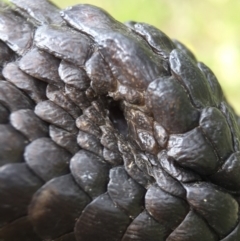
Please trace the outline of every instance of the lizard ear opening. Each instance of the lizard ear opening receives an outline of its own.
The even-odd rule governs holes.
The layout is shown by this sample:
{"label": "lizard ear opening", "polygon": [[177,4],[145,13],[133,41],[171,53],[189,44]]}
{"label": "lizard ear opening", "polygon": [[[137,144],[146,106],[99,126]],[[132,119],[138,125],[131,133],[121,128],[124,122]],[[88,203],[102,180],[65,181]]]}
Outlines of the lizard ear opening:
{"label": "lizard ear opening", "polygon": [[128,127],[127,122],[124,115],[124,112],[121,106],[121,102],[119,101],[115,101],[111,100],[109,103],[109,117],[112,122],[113,125],[116,130],[118,130],[119,133],[126,137],[128,133]]}

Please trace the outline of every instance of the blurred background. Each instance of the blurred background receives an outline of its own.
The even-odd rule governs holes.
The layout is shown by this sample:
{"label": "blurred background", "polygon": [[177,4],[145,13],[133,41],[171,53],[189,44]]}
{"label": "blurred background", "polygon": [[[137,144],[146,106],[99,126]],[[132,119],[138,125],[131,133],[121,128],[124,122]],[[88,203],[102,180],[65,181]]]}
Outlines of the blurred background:
{"label": "blurred background", "polygon": [[217,77],[222,87],[227,98],[239,115],[240,113],[240,0],[210,0],[200,1],[186,0],[182,1],[176,0],[83,0],[70,0],[66,1],[60,0],[53,0],[54,3],[62,8],[79,3],[86,3],[96,5],[103,8],[119,21],[123,22],[132,20],[149,23],[157,27],[167,34],[168,36],[179,40],[188,46],[199,60],[203,62],[211,68]]}

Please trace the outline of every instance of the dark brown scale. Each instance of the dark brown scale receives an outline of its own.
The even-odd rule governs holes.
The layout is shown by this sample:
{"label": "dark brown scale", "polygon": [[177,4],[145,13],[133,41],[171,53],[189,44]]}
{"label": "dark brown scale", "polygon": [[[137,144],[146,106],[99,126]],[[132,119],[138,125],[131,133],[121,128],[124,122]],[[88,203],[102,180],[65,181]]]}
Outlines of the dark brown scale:
{"label": "dark brown scale", "polygon": [[126,100],[129,104],[140,105],[144,105],[145,103],[144,97],[141,92],[142,91],[135,90],[134,88],[120,84],[119,82],[117,86],[117,91],[114,92],[110,92],[109,95],[111,97],[116,101],[122,100]]}
{"label": "dark brown scale", "polygon": [[34,240],[35,241],[41,241],[42,239],[38,236],[34,230],[32,225],[30,221],[28,216],[25,216],[15,220],[2,228],[1,227],[0,238],[7,241],[20,241],[18,240],[30,241]]}
{"label": "dark brown scale", "polygon": [[238,239],[240,235],[240,224],[238,224],[234,230],[225,238],[220,241],[234,241]]}
{"label": "dark brown scale", "polygon": [[204,134],[199,127],[197,127],[190,131],[183,134],[170,135],[168,144],[167,149],[167,154],[175,159],[179,165],[184,167],[189,168],[200,174],[205,175],[213,174],[217,170],[220,165],[220,161],[213,148],[210,142],[206,139]]}
{"label": "dark brown scale", "polygon": [[30,206],[28,211],[30,220],[34,225],[36,229],[38,234],[45,239],[53,239],[65,234],[71,231],[76,219],[81,213],[86,206],[91,200],[78,186],[75,182],[71,174],[61,176],[53,179],[48,182],[34,194],[33,199]]}
{"label": "dark brown scale", "polygon": [[161,56],[166,59],[168,59],[170,52],[175,48],[174,44],[168,36],[164,33],[158,29],[151,25],[144,23],[129,22],[125,24],[130,27],[134,31],[141,36],[148,42],[155,52]]}
{"label": "dark brown scale", "polygon": [[99,139],[93,135],[86,132],[80,130],[78,133],[77,140],[78,145],[83,149],[87,150],[94,153],[95,154],[101,156],[103,155],[103,148],[101,144]]}
{"label": "dark brown scale", "polygon": [[223,113],[226,119],[231,130],[234,148],[235,151],[240,151],[240,127],[238,124],[238,120],[236,117],[236,115],[233,110],[226,101],[222,101],[224,102],[221,102],[220,107],[221,112]]}
{"label": "dark brown scale", "polygon": [[115,166],[122,165],[123,163],[122,156],[118,151],[116,152],[110,150],[106,148],[104,148],[103,151],[103,157],[107,163],[108,162],[110,165]]}
{"label": "dark brown scale", "polygon": [[94,123],[98,126],[101,126],[105,124],[104,116],[103,116],[101,112],[100,112],[93,106],[90,107],[84,110],[84,116],[85,114],[87,118],[88,118]]}
{"label": "dark brown scale", "polygon": [[132,152],[131,151],[130,147],[125,145],[126,144],[121,141],[118,141],[118,144],[119,150],[122,155],[125,168],[129,176],[131,177],[141,185],[146,188],[149,187],[149,186],[153,181],[152,177],[147,173],[143,172],[138,166],[134,159],[134,156]]}
{"label": "dark brown scale", "polygon": [[1,71],[0,76],[1,80],[3,78],[2,74],[2,70],[4,66],[7,62],[14,61],[14,60],[16,56],[15,54],[4,42],[0,41],[0,73]]}
{"label": "dark brown scale", "polygon": [[[146,190],[131,178],[130,179],[128,175],[126,172],[123,167],[117,167],[111,169],[109,177],[110,177],[110,180],[108,184],[108,192],[112,200],[131,218],[135,218],[142,210],[143,204],[144,206],[143,200]],[[126,193],[125,190],[129,190]]]}
{"label": "dark brown scale", "polygon": [[[123,85],[129,86],[134,88],[138,90],[142,90],[146,88],[150,82],[160,76],[167,75],[167,71],[163,65],[163,61],[154,54],[148,47],[143,44],[139,43],[137,45],[137,39],[120,33],[111,32],[107,34],[102,36],[99,42],[100,47],[100,51],[103,56],[108,63],[114,77]],[[144,65],[144,68],[140,67]],[[131,52],[128,50],[131,49]],[[111,48],[108,47],[111,46]]]}
{"label": "dark brown scale", "polygon": [[81,115],[81,111],[79,107],[75,104],[65,95],[65,89],[58,86],[49,84],[47,87],[46,91],[46,95],[48,98],[50,100],[57,105],[62,108],[66,111],[75,119],[80,115]]}
{"label": "dark brown scale", "polygon": [[167,231],[165,227],[154,219],[148,212],[144,210],[144,211],[137,216],[128,227],[124,235],[122,240],[125,241],[133,240],[134,241],[143,241],[147,240],[156,241],[162,241],[166,240],[167,235]]}
{"label": "dark brown scale", "polygon": [[75,125],[75,121],[73,117],[66,111],[62,108],[57,105],[53,102],[49,100],[45,101],[44,101],[37,104],[35,108],[35,114],[39,117],[45,121],[49,123],[57,126],[66,130],[70,132],[75,133],[77,132],[77,129]]}
{"label": "dark brown scale", "polygon": [[[94,91],[98,94],[105,94],[116,89],[117,82],[114,78],[110,69],[105,61],[102,57],[99,52],[95,52],[92,56],[86,63],[86,70],[91,80],[91,85]],[[98,70],[101,69],[101,71]]]}
{"label": "dark brown scale", "polygon": [[85,92],[80,90],[77,88],[67,84],[65,86],[65,92],[68,98],[72,100],[79,108],[83,110],[91,105],[91,102],[89,101]]}
{"label": "dark brown scale", "polygon": [[15,4],[21,14],[25,15],[26,13],[26,17],[31,17],[31,20],[41,25],[43,24],[60,23],[63,21],[59,15],[59,8],[50,2],[49,1],[35,0],[34,2],[31,0],[11,0],[12,3]]}
{"label": "dark brown scale", "polygon": [[[133,151],[135,162],[137,166],[140,170],[141,171],[146,174],[153,177],[154,175],[154,168],[155,166],[151,163],[149,162],[148,157],[148,156],[143,153],[137,153],[136,150],[133,150]],[[151,180],[150,177],[149,179]]]}
{"label": "dark brown scale", "polygon": [[215,101],[217,107],[219,108],[220,106],[221,101],[225,100],[224,99],[224,95],[221,88],[220,84],[219,84],[217,79],[213,72],[203,63],[199,62],[198,65],[198,66],[200,69],[204,74],[209,83],[212,93],[214,101]]}
{"label": "dark brown scale", "polygon": [[156,167],[153,167],[153,177],[155,178],[156,182],[161,189],[170,194],[177,197],[184,198],[185,198],[186,193],[185,189],[181,186],[181,184],[166,172],[163,169],[160,165]]}
{"label": "dark brown scale", "polygon": [[[108,64],[115,78],[117,78],[121,84],[132,85],[135,89],[142,88],[142,86],[147,84],[159,75],[167,75],[167,66],[164,65],[162,60],[155,55],[145,41],[133,34],[127,27],[115,20],[105,12],[98,8],[87,5],[81,6],[77,5],[62,12],[63,18],[71,25],[77,29],[92,36],[100,47],[100,52]],[[112,67],[111,64],[112,61],[116,62]],[[94,25],[94,20],[99,23]],[[84,16],[89,16],[91,21],[90,20]],[[81,13],[83,14],[74,14],[77,12]],[[139,67],[144,65],[144,69]],[[138,44],[134,43],[138,40]],[[131,70],[135,70],[133,74]],[[120,52],[116,55],[115,55],[116,52]],[[125,58],[127,62],[123,61]],[[128,50],[131,49],[131,52]]]}
{"label": "dark brown scale", "polygon": [[78,4],[80,5],[73,6],[68,8],[61,12],[61,15],[64,20],[70,25],[74,28],[86,34],[91,36],[92,38],[96,39],[100,36],[99,35],[111,32],[127,32],[130,36],[131,32],[125,25],[124,25],[113,18],[112,16],[102,9],[95,6],[90,5],[86,4],[82,5]]}
{"label": "dark brown scale", "polygon": [[221,111],[214,107],[208,107],[204,109],[203,108],[199,122],[199,124],[206,137],[212,144],[218,155],[222,160],[226,160],[233,151],[234,151],[232,143],[232,138],[230,129],[224,116],[221,112]]}
{"label": "dark brown scale", "polygon": [[89,87],[85,92],[87,98],[91,103],[93,101],[98,97],[92,88],[93,87]]}
{"label": "dark brown scale", "polygon": [[[193,208],[197,210],[197,211],[207,222],[211,228],[215,231],[218,236],[222,238],[231,232],[235,227],[237,225],[238,219],[239,206],[234,198],[230,194],[226,193],[213,184],[204,182],[199,182],[201,183],[189,184],[184,185],[187,191],[187,200]],[[221,202],[216,201],[221,199]]]}
{"label": "dark brown scale", "polygon": [[[1,132],[0,139],[0,166],[3,166],[8,163],[13,163],[22,162],[23,160],[23,156],[24,150],[27,144],[28,144],[28,140],[22,135],[14,129],[11,125],[7,124],[1,124],[0,127],[0,134]],[[12,149],[13,150],[15,151],[13,153]]]}
{"label": "dark brown scale", "polygon": [[23,55],[27,52],[32,45],[34,32],[34,28],[32,24],[28,22],[23,18],[15,12],[13,10],[6,8],[7,9],[1,8],[0,11],[0,39],[4,42],[17,54],[22,56]]}
{"label": "dark brown scale", "polygon": [[174,196],[164,191],[155,184],[150,187],[147,192],[145,197],[145,201],[146,209],[155,220],[162,224],[168,229],[168,233],[170,234],[170,232],[176,228],[182,221],[185,217],[188,212],[188,207],[189,209],[187,202],[180,198]]}
{"label": "dark brown scale", "polygon": [[214,174],[209,178],[213,181],[212,182],[224,187],[229,190],[231,190],[239,193],[240,177],[239,173],[240,171],[240,152],[235,152],[229,157],[218,171],[218,172]]}
{"label": "dark brown scale", "polygon": [[[94,200],[87,206],[84,212],[78,220],[76,226],[75,232],[78,240],[85,240],[94,241],[100,238],[105,241],[114,241],[121,240],[121,238],[131,221],[129,217],[119,208],[114,204],[108,193],[104,193],[106,194],[101,195]],[[91,234],[93,226],[95,231]],[[108,212],[108,216],[104,215]]]}
{"label": "dark brown scale", "polygon": [[166,151],[163,151],[158,154],[158,159],[163,169],[168,173],[174,178],[183,183],[193,182],[200,181],[201,179],[201,177],[196,173],[190,170],[183,168],[176,163],[173,158],[169,157],[166,153]]}
{"label": "dark brown scale", "polygon": [[154,134],[155,138],[158,143],[161,148],[162,146],[162,148],[166,146],[168,139],[168,134],[164,128],[156,122],[154,122],[153,125],[154,130]]}
{"label": "dark brown scale", "polygon": [[40,178],[45,181],[49,181],[53,178],[69,173],[69,162],[71,157],[70,153],[65,150],[57,145],[49,138],[39,138],[27,146],[24,154],[24,158],[27,164],[32,171]]}
{"label": "dark brown scale", "polygon": [[[80,33],[66,27],[59,26],[53,25],[54,26],[47,25],[38,28],[35,34],[34,40],[37,46],[37,47],[50,53],[59,58],[72,63],[78,66],[83,66],[88,58],[92,53],[92,43],[91,39]],[[51,41],[54,37],[54,42]]]}
{"label": "dark brown scale", "polygon": [[10,122],[12,126],[26,137],[31,142],[39,138],[48,136],[48,125],[43,121],[39,118],[37,116],[34,112],[33,110],[27,109],[22,109],[11,113],[10,118]]}
{"label": "dark brown scale", "polygon": [[154,120],[158,123],[163,126],[168,133],[183,133],[197,126],[199,117],[199,111],[192,105],[188,96],[181,84],[173,77],[162,77],[164,78],[159,78],[151,82],[151,83],[148,87],[146,95],[148,108],[152,109]]}
{"label": "dark brown scale", "polygon": [[79,151],[80,148],[78,144],[77,143],[76,134],[74,133],[69,132],[61,128],[59,128],[54,125],[50,125],[49,128],[49,135],[54,142],[68,151],[73,154],[74,154]]}
{"label": "dark brown scale", "polygon": [[104,161],[102,158],[90,152],[83,150],[81,150],[73,156],[71,160],[70,166],[73,176],[75,180],[78,184],[90,197],[95,198],[107,191],[106,190],[106,186],[108,181],[109,175],[109,170],[110,166],[106,163]]}
{"label": "dark brown scale", "polygon": [[150,132],[143,130],[137,130],[137,138],[138,138],[137,142],[140,147],[142,150],[147,152],[151,154],[156,154],[159,150],[156,140],[155,140],[152,132]]}
{"label": "dark brown scale", "polygon": [[15,7],[0,3],[0,130],[0,240],[7,241],[174,241],[240,241],[239,207],[240,203],[240,131],[239,118],[227,102],[216,77],[208,67],[198,61],[187,47],[169,37],[153,26],[143,23],[130,22],[125,25],[116,20],[100,8],[82,4],[63,10],[60,15],[58,8],[46,0],[12,0]]}
{"label": "dark brown scale", "polygon": [[209,84],[202,72],[200,71],[192,59],[182,52],[182,51],[176,49],[171,52],[169,57],[170,67],[173,74],[180,82],[185,88],[186,92],[188,92],[189,95],[191,99],[193,105],[197,108],[202,108],[208,106],[213,106],[214,102],[213,101]]}
{"label": "dark brown scale", "polygon": [[10,83],[6,81],[0,81],[0,103],[2,103],[4,107],[5,107],[11,112],[22,109],[33,109],[34,106],[33,101],[16,87]]}
{"label": "dark brown scale", "polygon": [[128,118],[132,120],[139,129],[147,130],[148,131],[152,131],[153,122],[152,118],[151,118],[140,111],[136,110],[130,110],[129,113],[126,113],[128,120]]}
{"label": "dark brown scale", "polygon": [[97,137],[100,138],[102,133],[100,127],[85,115],[81,115],[80,117],[76,119],[76,126],[82,131],[84,131],[90,134],[92,134]]}
{"label": "dark brown scale", "polygon": [[81,91],[86,90],[90,85],[90,81],[91,81],[88,77],[86,73],[83,69],[76,66],[75,65],[65,61],[61,61],[58,71],[60,77],[64,83],[75,88],[80,90]]}
{"label": "dark brown scale", "polygon": [[[212,232],[208,225],[196,212],[192,211],[190,211],[183,221],[169,236],[167,240],[168,241],[187,241],[198,240],[199,238],[199,233],[201,233],[201,239],[207,241],[215,241],[219,240],[217,236],[214,232]],[[192,224],[194,224],[194,227],[192,227]]]}
{"label": "dark brown scale", "polygon": [[45,92],[46,92],[46,85],[45,83],[26,74],[21,70],[20,70],[18,66],[18,62],[12,62],[8,64],[3,68],[2,73],[5,79],[10,82],[17,87],[17,88],[22,90],[36,103],[40,102],[47,99]]}
{"label": "dark brown scale", "polygon": [[[35,174],[31,172],[26,163],[18,163],[16,164],[10,163],[5,165],[0,168],[0,187],[1,201],[0,210],[1,214],[0,223],[0,228],[7,224],[15,220],[24,216],[27,216],[28,212],[28,206],[31,199],[33,195],[41,186],[42,182]],[[19,199],[12,199],[12,195],[16,196],[17,195]],[[24,195],[18,196],[18,194],[22,192],[24,189]],[[19,172],[23,175],[18,175]]]}
{"label": "dark brown scale", "polygon": [[101,128],[103,134],[102,135],[101,140],[101,144],[109,149],[113,151],[117,151],[118,153],[117,139],[113,132],[113,129],[109,127],[103,126]]}
{"label": "dark brown scale", "polygon": [[197,63],[197,60],[193,53],[182,43],[179,41],[175,39],[172,40],[175,46],[178,50],[180,50],[189,57],[195,62]]}
{"label": "dark brown scale", "polygon": [[[54,84],[62,86],[63,84],[58,74],[58,69],[60,62],[60,60],[51,55],[36,48],[33,48],[25,55],[21,59],[19,63],[19,66],[21,70],[22,70],[29,75],[36,78],[46,82],[50,84]],[[48,64],[51,63],[51,65]]]}

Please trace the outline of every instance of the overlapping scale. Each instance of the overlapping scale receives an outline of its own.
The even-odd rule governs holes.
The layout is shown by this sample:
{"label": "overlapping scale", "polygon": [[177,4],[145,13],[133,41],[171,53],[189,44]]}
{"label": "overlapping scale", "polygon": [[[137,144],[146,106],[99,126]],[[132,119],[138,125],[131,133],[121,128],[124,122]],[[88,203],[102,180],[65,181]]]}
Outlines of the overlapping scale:
{"label": "overlapping scale", "polygon": [[56,6],[45,0],[11,0],[16,8],[0,3],[0,180],[0,241],[39,241],[43,240],[68,241],[234,241],[240,240],[239,217],[240,194],[239,183],[240,120],[226,101],[216,77],[208,67],[198,61],[188,48],[178,41],[171,39],[153,26],[143,23],[129,22],[124,25],[113,18],[101,8],[83,4],[65,9],[60,13]]}
{"label": "overlapping scale", "polygon": [[57,23],[61,23],[62,21],[61,17],[59,15],[59,10],[55,5],[48,1],[36,0],[34,2],[30,0],[11,0],[11,1],[16,7],[20,9],[20,13],[23,14],[25,11],[28,18],[29,16],[34,20],[35,20],[37,24],[46,24]]}
{"label": "overlapping scale", "polygon": [[53,179],[48,182],[37,191],[34,195],[28,210],[30,219],[34,226],[36,231],[42,238],[47,239],[53,239],[63,235],[72,231],[76,220],[79,216],[85,207],[90,201],[91,199],[79,188],[70,174],[62,176]]}

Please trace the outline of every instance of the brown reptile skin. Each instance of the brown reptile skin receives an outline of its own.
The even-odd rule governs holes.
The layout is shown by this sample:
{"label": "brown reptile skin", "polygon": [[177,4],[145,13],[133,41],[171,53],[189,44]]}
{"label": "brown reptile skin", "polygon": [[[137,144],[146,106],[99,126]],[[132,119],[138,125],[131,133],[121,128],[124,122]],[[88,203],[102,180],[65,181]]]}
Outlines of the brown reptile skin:
{"label": "brown reptile skin", "polygon": [[0,2],[0,176],[0,241],[193,241],[240,241],[239,209],[240,197],[240,140],[239,119],[226,101],[216,77],[208,67],[197,60],[189,50],[179,42],[171,39],[153,26],[142,23],[129,22],[124,25],[114,19],[102,9],[88,5],[77,5],[62,11],[52,4],[43,0],[12,0],[11,8]]}

